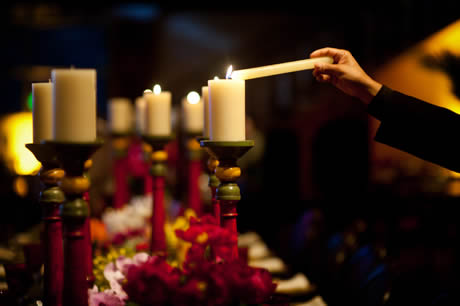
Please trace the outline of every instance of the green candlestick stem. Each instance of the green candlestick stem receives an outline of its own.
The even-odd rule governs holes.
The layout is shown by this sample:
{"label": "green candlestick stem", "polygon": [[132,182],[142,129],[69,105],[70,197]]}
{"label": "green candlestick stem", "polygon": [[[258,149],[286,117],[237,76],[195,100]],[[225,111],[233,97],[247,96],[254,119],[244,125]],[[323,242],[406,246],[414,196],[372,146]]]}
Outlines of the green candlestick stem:
{"label": "green candlestick stem", "polygon": [[165,177],[167,173],[167,152],[165,151],[165,147],[174,137],[173,135],[165,136],[155,136],[143,135],[143,141],[152,147],[151,162],[152,163],[151,172],[153,179],[153,199],[151,223],[151,237],[150,250],[152,254],[166,253],[166,238],[164,228],[166,215],[165,212],[164,198],[165,182]]}
{"label": "green candlestick stem", "polygon": [[88,265],[87,260],[92,257],[87,253],[92,251],[86,243],[90,237],[85,237],[88,233],[85,227],[89,213],[88,203],[84,199],[84,195],[88,190],[90,186],[90,181],[85,175],[85,163],[102,145],[101,141],[81,143],[71,142],[47,141],[47,143],[52,146],[57,155],[57,158],[66,174],[60,185],[66,196],[66,201],[63,206],[61,214],[63,219],[65,232],[64,237],[64,305],[77,306],[88,306],[88,290],[91,280],[87,270]]}
{"label": "green candlestick stem", "polygon": [[[242,156],[254,146],[254,140],[238,141],[218,141],[202,140],[200,143],[201,146],[206,148],[220,163],[216,168],[215,173],[221,183],[217,188],[216,199],[220,202],[221,214],[221,226],[227,229],[236,236],[238,235],[237,226],[237,204],[241,198],[240,190],[237,181],[241,174],[241,170],[236,163]],[[238,246],[236,238],[235,242],[232,246],[232,255],[233,259],[238,259]]]}
{"label": "green candlestick stem", "polygon": [[42,205],[42,217],[44,225],[44,240],[42,244],[44,251],[44,273],[43,296],[45,305],[57,306],[63,304],[62,298],[64,257],[63,252],[62,229],[62,220],[60,214],[60,206],[65,200],[64,194],[58,186],[59,181],[64,177],[64,171],[60,168],[54,151],[50,145],[30,143],[25,145],[34,155],[42,165],[39,175],[40,180],[43,186],[40,193],[39,203]]}

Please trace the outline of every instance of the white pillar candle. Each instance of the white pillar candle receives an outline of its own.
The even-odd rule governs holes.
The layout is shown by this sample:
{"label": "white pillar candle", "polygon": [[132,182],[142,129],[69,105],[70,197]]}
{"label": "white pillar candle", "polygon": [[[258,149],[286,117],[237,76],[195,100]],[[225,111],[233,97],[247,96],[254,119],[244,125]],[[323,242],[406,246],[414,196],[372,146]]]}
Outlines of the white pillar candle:
{"label": "white pillar candle", "polygon": [[45,82],[41,83],[33,83],[32,86],[33,110],[32,109],[33,117],[32,115],[33,123],[33,143],[40,143],[45,140],[49,140],[53,139],[53,118],[52,95],[53,84],[50,82]]}
{"label": "white pillar candle", "polygon": [[96,140],[96,69],[72,69],[56,69],[52,70],[53,96],[54,139],[58,141],[73,142],[92,142]]}
{"label": "white pillar candle", "polygon": [[245,81],[236,79],[217,79],[213,80],[208,80],[210,123],[210,141],[242,141],[246,139],[245,132]]}
{"label": "white pillar candle", "polygon": [[210,117],[209,108],[208,90],[208,86],[202,86],[202,94],[203,108],[204,114],[203,112],[204,117],[203,136],[207,138],[211,137],[210,136],[209,131],[209,122],[210,120],[209,115]]}
{"label": "white pillar candle", "polygon": [[309,69],[313,69],[315,64],[323,62],[326,63],[333,63],[332,57],[317,57],[319,58],[314,58],[284,63],[264,66],[246,69],[233,71],[231,78],[244,80],[263,77],[281,74]]}
{"label": "white pillar candle", "polygon": [[116,133],[127,133],[131,132],[133,123],[133,114],[131,100],[127,98],[123,97],[113,97],[108,102],[108,118],[109,128],[111,132]]}
{"label": "white pillar candle", "polygon": [[138,134],[142,135],[145,133],[146,127],[146,100],[142,97],[137,97],[135,101],[135,112],[136,130]]}
{"label": "white pillar candle", "polygon": [[145,92],[144,97],[146,100],[147,106],[146,129],[146,134],[152,136],[169,136],[171,133],[171,92],[167,91],[161,91],[160,87],[155,86],[154,91]]}
{"label": "white pillar candle", "polygon": [[198,93],[193,91],[188,94],[186,98],[182,99],[182,107],[184,122],[184,128],[187,133],[200,134],[203,132],[204,118],[203,102],[200,97]]}

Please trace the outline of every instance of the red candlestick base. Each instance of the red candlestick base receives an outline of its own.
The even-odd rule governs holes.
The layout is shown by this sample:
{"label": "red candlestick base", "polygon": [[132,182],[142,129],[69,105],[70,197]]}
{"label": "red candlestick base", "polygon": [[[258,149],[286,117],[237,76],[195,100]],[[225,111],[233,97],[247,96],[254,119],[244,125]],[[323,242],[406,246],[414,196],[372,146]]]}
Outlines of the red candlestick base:
{"label": "red candlestick base", "polygon": [[166,252],[166,242],[164,228],[165,217],[164,200],[164,194],[165,180],[164,176],[153,176],[153,199],[152,222],[151,247],[151,253]]}
{"label": "red candlestick base", "polygon": [[190,160],[189,163],[188,187],[188,192],[189,202],[188,207],[195,211],[197,216],[202,216],[201,194],[200,196],[199,180],[201,173],[201,160]]}
{"label": "red candlestick base", "polygon": [[126,158],[116,158],[114,161],[114,174],[115,186],[113,202],[113,207],[117,209],[122,208],[125,204],[129,202],[130,196],[127,181],[127,171],[126,167],[127,163]]}
{"label": "red candlestick base", "polygon": [[[221,226],[226,229],[230,231],[233,235],[238,236],[237,225],[237,206],[238,200],[221,200]],[[231,247],[231,251],[232,259],[238,259],[239,253],[237,240]]]}
{"label": "red candlestick base", "polygon": [[75,306],[88,306],[88,294],[87,275],[86,271],[87,266],[86,262],[87,260],[86,256],[82,256],[82,252],[86,247],[84,236],[84,222],[66,222],[65,241],[65,252],[64,273],[65,277],[64,282],[64,305]]}
{"label": "red candlestick base", "polygon": [[220,226],[221,224],[221,209],[220,202],[216,197],[217,188],[215,187],[210,187],[212,196],[211,202],[213,210],[213,214],[215,218],[218,225]]}
{"label": "red candlestick base", "polygon": [[63,305],[62,297],[64,270],[64,255],[62,235],[62,222],[59,211],[59,205],[51,205],[43,209],[44,235],[44,301],[46,305]]}

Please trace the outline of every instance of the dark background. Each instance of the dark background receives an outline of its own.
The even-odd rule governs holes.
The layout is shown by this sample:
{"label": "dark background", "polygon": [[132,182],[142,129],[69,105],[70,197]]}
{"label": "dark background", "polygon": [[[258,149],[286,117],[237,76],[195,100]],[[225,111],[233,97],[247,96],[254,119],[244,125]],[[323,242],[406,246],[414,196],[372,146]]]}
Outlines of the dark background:
{"label": "dark background", "polygon": [[[255,230],[262,234],[269,245],[290,264],[291,270],[302,271],[318,285],[328,303],[378,305],[389,291],[386,301],[393,304],[433,305],[453,296],[457,285],[457,225],[455,207],[459,199],[421,191],[402,195],[399,180],[385,186],[375,185],[369,178],[370,171],[367,114],[356,102],[329,85],[316,83],[309,71],[246,81],[246,110],[265,140],[264,152],[255,162],[247,164],[241,183],[243,198],[239,206],[239,231]],[[112,96],[124,96],[134,99],[155,83],[173,92],[173,104],[178,105],[182,97],[192,90],[200,91],[207,81],[215,76],[223,77],[230,63],[237,69],[272,64],[307,58],[315,49],[327,46],[348,49],[369,74],[393,57],[459,18],[460,6],[457,1],[406,0],[354,2],[340,1],[264,3],[238,2],[115,2],[86,4],[50,2],[3,2],[0,14],[0,115],[25,110],[25,97],[29,94],[31,82],[47,80],[50,67],[96,68],[98,77],[97,102],[99,118],[106,119],[106,101]],[[2,166],[2,223],[7,230],[1,234],[5,241],[17,232],[40,221],[40,211],[30,198],[19,198],[8,188],[12,177]]]}

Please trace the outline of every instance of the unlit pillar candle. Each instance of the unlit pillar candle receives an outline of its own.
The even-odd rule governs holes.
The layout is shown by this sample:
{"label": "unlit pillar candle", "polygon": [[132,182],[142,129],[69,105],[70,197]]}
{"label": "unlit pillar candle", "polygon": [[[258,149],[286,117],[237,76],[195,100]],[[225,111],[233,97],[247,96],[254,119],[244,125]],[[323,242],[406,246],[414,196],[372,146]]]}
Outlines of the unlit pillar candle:
{"label": "unlit pillar candle", "polygon": [[210,121],[209,115],[210,117],[209,108],[208,90],[208,86],[202,86],[202,93],[203,109],[204,113],[203,114],[204,118],[203,135],[205,138],[209,138],[210,136],[209,132],[210,126],[209,120]]}
{"label": "unlit pillar candle", "polygon": [[114,133],[129,133],[132,129],[133,118],[133,114],[131,100],[127,98],[121,97],[114,97],[109,100],[108,107],[109,123],[110,131]]}
{"label": "unlit pillar candle", "polygon": [[55,141],[72,142],[92,142],[96,140],[96,69],[72,69],[56,69],[52,70],[53,93],[53,110],[54,126],[53,133]]}
{"label": "unlit pillar candle", "polygon": [[33,143],[40,143],[45,140],[51,140],[53,137],[53,111],[52,102],[53,84],[50,82],[45,82],[41,83],[33,83],[32,86],[33,108]]}
{"label": "unlit pillar candle", "polygon": [[135,101],[135,112],[136,130],[139,135],[143,135],[145,133],[146,127],[146,100],[142,97],[137,97]]}

